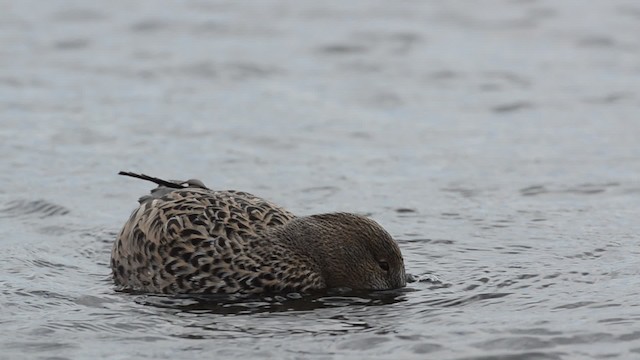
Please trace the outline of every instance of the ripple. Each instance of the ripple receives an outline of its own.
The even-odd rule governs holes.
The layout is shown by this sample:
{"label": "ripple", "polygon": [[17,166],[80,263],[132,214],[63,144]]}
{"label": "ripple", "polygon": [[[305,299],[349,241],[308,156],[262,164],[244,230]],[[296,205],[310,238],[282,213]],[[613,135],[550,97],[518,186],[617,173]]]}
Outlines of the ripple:
{"label": "ripple", "polygon": [[511,293],[480,293],[480,294],[442,299],[433,299],[425,301],[424,303],[432,306],[451,307],[455,307],[467,305],[478,302],[487,300],[496,299],[502,298],[513,294]]}
{"label": "ripple", "polygon": [[413,353],[418,354],[425,354],[435,352],[444,349],[444,346],[439,344],[431,343],[420,343],[422,344],[417,344],[412,346],[411,349]]}
{"label": "ripple", "polygon": [[543,348],[548,348],[551,342],[542,340],[538,337],[526,336],[519,336],[517,337],[501,338],[488,341],[476,344],[477,347],[488,350],[503,349],[527,350]]}
{"label": "ripple", "polygon": [[502,354],[498,354],[487,356],[483,356],[469,357],[459,358],[459,360],[559,360],[564,359],[566,354],[560,352],[554,353],[532,352],[526,352],[522,353]]}
{"label": "ripple", "polygon": [[149,32],[153,32],[170,29],[173,25],[170,21],[163,19],[145,19],[135,23],[130,27],[133,32],[142,32],[144,33]]}
{"label": "ripple", "polygon": [[221,314],[253,314],[267,312],[309,311],[317,309],[356,306],[381,306],[405,301],[404,294],[412,290],[404,289],[371,292],[331,290],[326,294],[304,295],[296,293],[268,296],[253,296],[240,294],[196,296],[192,295],[143,295],[135,297],[135,302],[142,305],[183,311],[200,313],[205,312]]}
{"label": "ripple", "polygon": [[417,211],[417,210],[410,208],[398,208],[394,210],[398,213],[416,213]]}
{"label": "ripple", "polygon": [[84,8],[71,8],[58,12],[53,16],[53,21],[64,22],[95,22],[100,21],[106,19],[105,14],[96,10],[92,9]]}
{"label": "ripple", "polygon": [[577,301],[579,302],[575,302],[562,305],[558,306],[552,309],[558,310],[556,309],[574,309],[591,305],[595,303],[596,302],[590,301]]}
{"label": "ripple", "polygon": [[381,344],[392,340],[390,338],[377,336],[371,336],[373,337],[368,337],[344,341],[338,344],[338,349],[359,350],[368,350],[377,347]]}
{"label": "ripple", "polygon": [[28,351],[46,352],[51,351],[72,349],[78,347],[77,344],[66,343],[62,342],[25,342],[21,341],[19,342],[15,342],[11,344],[6,344],[7,347],[17,349]]}
{"label": "ripple", "polygon": [[526,109],[534,107],[532,106],[534,105],[529,102],[523,101],[519,101],[517,102],[508,103],[504,104],[495,106],[491,108],[492,111],[496,113],[509,113]]}
{"label": "ripple", "polygon": [[334,55],[357,54],[368,52],[370,49],[366,47],[359,44],[329,44],[331,45],[326,45],[318,48],[318,51],[322,53]]}
{"label": "ripple", "polygon": [[408,274],[408,282],[421,282],[425,283],[442,284],[443,282],[437,275],[429,273],[425,273],[427,274],[423,274],[416,276],[414,276],[410,274]]}
{"label": "ripple", "polygon": [[91,42],[87,39],[81,38],[74,38],[70,39],[66,39],[60,40],[55,42],[54,47],[59,50],[78,50],[83,49],[89,46]]}
{"label": "ripple", "polygon": [[2,217],[36,216],[42,218],[67,215],[70,211],[70,210],[60,205],[49,202],[45,200],[14,200],[7,203],[5,208],[0,210],[0,213],[7,214]]}
{"label": "ripple", "polygon": [[594,184],[589,183],[567,186],[560,186],[552,187],[544,185],[535,185],[524,188],[520,190],[521,195],[526,196],[533,196],[545,194],[580,194],[589,195],[602,193],[611,188],[618,187],[619,183],[611,182],[610,183]]}

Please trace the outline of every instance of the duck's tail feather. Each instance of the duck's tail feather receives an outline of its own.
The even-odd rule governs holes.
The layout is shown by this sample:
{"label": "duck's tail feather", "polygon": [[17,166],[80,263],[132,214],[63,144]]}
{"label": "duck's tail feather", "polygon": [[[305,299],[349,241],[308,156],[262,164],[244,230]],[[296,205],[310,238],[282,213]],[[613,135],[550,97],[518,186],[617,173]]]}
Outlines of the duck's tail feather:
{"label": "duck's tail feather", "polygon": [[184,183],[173,182],[150,176],[143,174],[141,174],[130,172],[121,171],[117,174],[131,177],[149,181],[154,183],[160,186],[179,189],[187,187]]}

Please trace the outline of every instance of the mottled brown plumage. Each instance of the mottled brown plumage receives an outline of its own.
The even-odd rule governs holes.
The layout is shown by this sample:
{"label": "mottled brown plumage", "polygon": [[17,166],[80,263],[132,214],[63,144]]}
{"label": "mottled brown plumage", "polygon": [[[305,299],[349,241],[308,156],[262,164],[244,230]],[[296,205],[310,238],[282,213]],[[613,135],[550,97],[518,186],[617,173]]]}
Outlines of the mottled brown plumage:
{"label": "mottled brown plumage", "polygon": [[169,181],[138,174],[121,172],[120,174],[152,181],[159,185],[152,193],[139,199],[140,205],[125,224],[114,245],[111,260],[114,281],[123,290],[154,293],[251,293],[299,291],[306,292],[328,288],[342,287],[377,290],[403,287],[406,283],[403,259],[397,244],[383,228],[372,220],[354,214],[340,213],[296,217],[286,210],[263,199],[244,192],[210,190],[199,180]]}

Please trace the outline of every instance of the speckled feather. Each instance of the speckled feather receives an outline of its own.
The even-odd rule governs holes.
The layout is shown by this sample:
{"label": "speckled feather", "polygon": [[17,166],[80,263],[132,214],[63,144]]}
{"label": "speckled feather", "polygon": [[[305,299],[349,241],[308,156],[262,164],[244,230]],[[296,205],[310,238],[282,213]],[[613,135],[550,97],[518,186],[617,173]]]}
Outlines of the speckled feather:
{"label": "speckled feather", "polygon": [[[306,292],[327,287],[327,270],[322,268],[324,261],[305,249],[308,244],[301,244],[298,238],[289,234],[300,227],[304,233],[306,220],[300,220],[286,210],[252,194],[236,191],[213,191],[197,180],[190,180],[185,182],[169,181],[131,173],[120,173],[159,183],[159,187],[140,199],[140,205],[125,224],[113,247],[111,263],[115,283],[123,290],[154,293],[251,293],[297,291]],[[325,232],[323,226],[318,233]]]}

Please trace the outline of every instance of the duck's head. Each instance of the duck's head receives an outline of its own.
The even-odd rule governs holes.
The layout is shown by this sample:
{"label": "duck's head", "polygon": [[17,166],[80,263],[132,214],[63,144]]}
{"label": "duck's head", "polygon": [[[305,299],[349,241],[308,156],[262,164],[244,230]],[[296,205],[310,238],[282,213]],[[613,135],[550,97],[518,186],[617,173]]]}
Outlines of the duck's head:
{"label": "duck's head", "polygon": [[358,215],[346,213],[332,213],[298,218],[285,225],[283,231],[289,242],[297,248],[299,252],[306,253],[320,268],[323,277],[328,288],[338,288],[345,287],[353,289],[382,290],[400,288],[406,286],[406,278],[403,258],[400,249],[389,233],[373,220]]}

